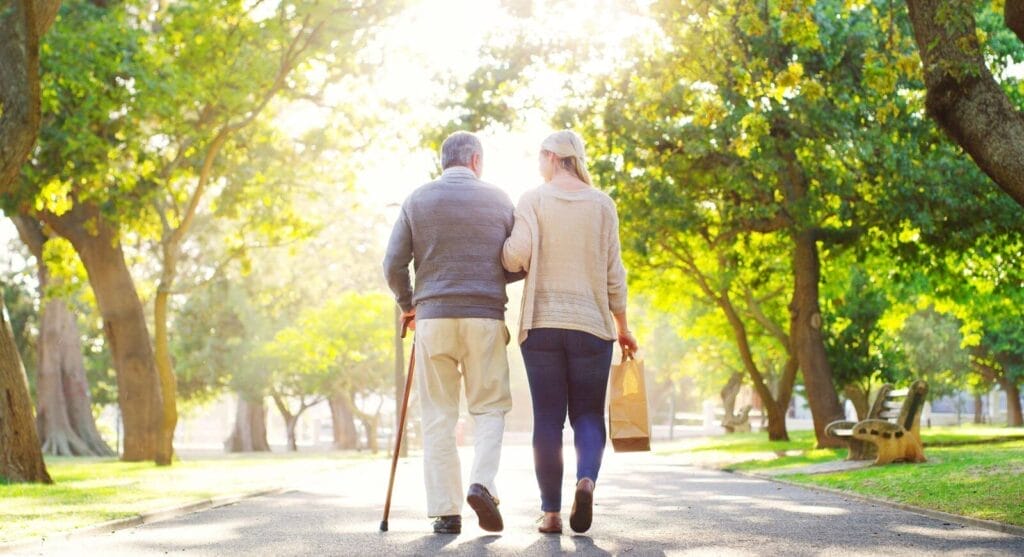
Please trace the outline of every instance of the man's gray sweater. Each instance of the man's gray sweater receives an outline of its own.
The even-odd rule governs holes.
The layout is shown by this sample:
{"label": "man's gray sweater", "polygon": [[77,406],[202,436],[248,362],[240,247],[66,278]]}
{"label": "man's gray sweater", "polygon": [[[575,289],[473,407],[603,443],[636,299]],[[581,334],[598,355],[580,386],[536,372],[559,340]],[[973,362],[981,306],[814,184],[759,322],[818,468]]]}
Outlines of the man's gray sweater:
{"label": "man's gray sweater", "polygon": [[[484,318],[503,319],[507,301],[506,283],[522,276],[506,274],[501,263],[501,251],[514,223],[514,207],[508,195],[496,187],[481,181],[466,167],[457,166],[446,169],[440,178],[415,190],[404,202],[391,236],[384,262],[384,274],[403,312],[416,308],[416,319],[447,318]],[[409,266],[412,261],[415,271],[415,290],[411,284]]]}

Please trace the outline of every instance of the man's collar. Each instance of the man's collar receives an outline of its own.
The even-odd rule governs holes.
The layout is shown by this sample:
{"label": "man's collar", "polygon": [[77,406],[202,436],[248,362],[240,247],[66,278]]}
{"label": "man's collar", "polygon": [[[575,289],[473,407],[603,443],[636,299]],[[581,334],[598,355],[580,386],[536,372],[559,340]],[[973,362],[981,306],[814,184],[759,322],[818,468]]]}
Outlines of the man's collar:
{"label": "man's collar", "polygon": [[465,177],[474,179],[478,179],[476,175],[470,168],[463,166],[452,166],[443,170],[442,177]]}

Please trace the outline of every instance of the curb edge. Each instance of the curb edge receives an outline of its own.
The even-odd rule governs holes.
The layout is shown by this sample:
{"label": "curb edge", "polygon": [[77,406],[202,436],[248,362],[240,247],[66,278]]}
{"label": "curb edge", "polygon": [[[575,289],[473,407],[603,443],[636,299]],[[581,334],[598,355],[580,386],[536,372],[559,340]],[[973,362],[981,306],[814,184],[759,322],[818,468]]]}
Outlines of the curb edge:
{"label": "curb edge", "polygon": [[1017,536],[1024,537],[1024,527],[1017,526],[995,521],[975,518],[911,505],[837,489],[791,481],[772,476],[740,471],[732,471],[720,470],[726,472],[810,490],[856,500],[862,502],[881,505],[910,512],[934,519],[966,526],[971,526]]}

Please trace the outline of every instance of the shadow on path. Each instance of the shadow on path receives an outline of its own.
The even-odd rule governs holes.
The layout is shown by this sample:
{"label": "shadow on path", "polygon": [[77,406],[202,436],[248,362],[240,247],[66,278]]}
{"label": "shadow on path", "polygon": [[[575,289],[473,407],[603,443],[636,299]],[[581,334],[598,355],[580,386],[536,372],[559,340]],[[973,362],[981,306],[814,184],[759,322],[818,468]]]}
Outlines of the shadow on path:
{"label": "shadow on path", "polygon": [[[46,542],[28,555],[80,553],[115,555],[352,555],[651,555],[809,555],[832,554],[875,555],[911,554],[976,555],[1024,555],[1024,538],[945,522],[916,514],[757,479],[670,464],[668,459],[647,455],[610,455],[595,495],[595,521],[586,535],[544,535],[536,532],[537,494],[528,456],[508,451],[499,486],[507,530],[497,535],[481,531],[467,506],[462,535],[433,535],[421,510],[424,506],[418,461],[403,462],[389,532],[378,532],[382,486],[386,485],[387,467],[373,462],[335,477],[316,478],[301,490],[244,501],[233,505],[117,532],[75,539],[64,543]],[[571,478],[567,478],[565,493],[571,494]]]}

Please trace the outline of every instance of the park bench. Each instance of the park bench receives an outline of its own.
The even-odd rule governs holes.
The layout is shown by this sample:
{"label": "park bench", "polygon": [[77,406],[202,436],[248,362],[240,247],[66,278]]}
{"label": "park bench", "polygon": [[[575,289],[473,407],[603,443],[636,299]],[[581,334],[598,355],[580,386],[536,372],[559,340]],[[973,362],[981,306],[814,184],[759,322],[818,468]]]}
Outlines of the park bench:
{"label": "park bench", "polygon": [[917,380],[908,388],[895,390],[889,385],[883,385],[866,419],[856,422],[842,420],[829,423],[825,434],[848,441],[849,445],[849,460],[866,460],[875,457],[875,464],[887,464],[895,461],[918,462],[925,461],[920,433],[920,418],[927,392],[927,383]]}
{"label": "park bench", "polygon": [[[841,420],[832,422],[826,426],[826,434],[830,436],[847,442],[849,448],[847,460],[870,460],[877,458],[877,446],[872,443],[853,438],[853,429],[858,422]],[[864,419],[878,419],[885,408],[888,395],[894,389],[891,384],[886,383],[881,386],[872,405]],[[890,404],[894,404],[896,397],[890,399]]]}

